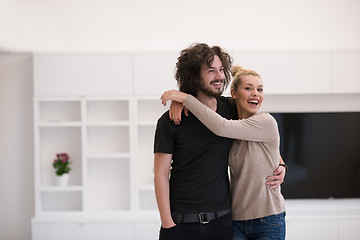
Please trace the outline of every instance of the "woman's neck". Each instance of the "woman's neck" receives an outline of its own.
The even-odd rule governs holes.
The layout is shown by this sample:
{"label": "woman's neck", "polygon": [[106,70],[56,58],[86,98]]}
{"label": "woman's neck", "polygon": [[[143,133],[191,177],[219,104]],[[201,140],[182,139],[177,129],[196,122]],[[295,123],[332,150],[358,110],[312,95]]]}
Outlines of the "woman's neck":
{"label": "woman's neck", "polygon": [[237,109],[238,117],[239,119],[243,119],[248,118],[256,114],[257,113],[253,113],[247,112],[243,110],[241,110],[241,109],[237,104]]}

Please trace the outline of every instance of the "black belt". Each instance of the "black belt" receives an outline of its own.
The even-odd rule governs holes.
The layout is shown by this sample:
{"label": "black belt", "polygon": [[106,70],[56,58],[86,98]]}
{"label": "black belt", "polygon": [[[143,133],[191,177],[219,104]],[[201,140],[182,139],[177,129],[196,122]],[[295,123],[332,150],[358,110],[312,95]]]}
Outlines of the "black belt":
{"label": "black belt", "polygon": [[221,210],[223,211],[208,212],[196,214],[186,214],[172,213],[172,216],[173,220],[176,224],[179,223],[195,223],[200,222],[198,223],[206,224],[218,217],[220,217],[230,213],[230,210]]}

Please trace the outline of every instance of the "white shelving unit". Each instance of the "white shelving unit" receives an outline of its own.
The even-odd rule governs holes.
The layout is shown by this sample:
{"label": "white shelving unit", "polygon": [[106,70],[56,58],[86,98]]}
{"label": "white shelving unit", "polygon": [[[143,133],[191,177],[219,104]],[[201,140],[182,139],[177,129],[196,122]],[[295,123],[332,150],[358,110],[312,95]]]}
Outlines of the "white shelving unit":
{"label": "white shelving unit", "polygon": [[[155,98],[117,97],[79,97],[70,98],[34,97],[35,164],[36,214],[33,223],[48,223],[49,218],[53,224],[58,218],[60,226],[62,221],[71,222],[77,219],[79,223],[91,221],[109,221],[109,215],[113,221],[127,222],[131,213],[133,221],[142,221],[150,219],[153,223],[158,221],[158,216],[153,184],[153,157],[152,153],[154,133],[157,119],[167,108],[161,106],[160,100]],[[71,168],[69,185],[65,187],[55,186],[55,172],[52,166],[56,153],[67,152],[71,158]]]}
{"label": "white shelving unit", "polygon": [[[34,114],[35,192],[36,212],[32,221],[33,239],[98,239],[103,237],[95,232],[109,232],[107,239],[132,239],[157,238],[160,222],[155,199],[153,180],[153,139],[157,119],[168,109],[161,105],[159,97],[163,90],[176,87],[172,69],[175,65],[176,54],[62,54],[44,54],[34,55]],[[54,170],[52,164],[56,153],[67,152],[72,160],[69,185],[65,187],[56,187]],[[165,63],[154,65],[148,62],[154,57],[159,60],[166,59]],[[156,76],[163,81],[149,81],[149,76]],[[168,84],[161,84],[164,80]],[[167,70],[163,71],[165,65]]]}
{"label": "white shelving unit", "polygon": [[[35,141],[35,167],[36,177],[35,181],[36,195],[36,214],[41,215],[42,213],[70,211],[75,212],[82,211],[83,207],[82,198],[83,193],[82,174],[82,144],[81,101],[78,99],[53,99],[46,101],[34,101],[35,133],[34,131]],[[80,159],[80,161],[74,161],[72,165],[72,178],[70,179],[68,187],[57,187],[55,184],[55,174],[52,165],[56,153],[60,153],[65,151],[74,159]]]}
{"label": "white shelving unit", "polygon": [[[32,221],[32,240],[91,239],[100,239],[113,240],[158,239],[160,220],[156,205],[153,182],[153,141],[157,119],[168,109],[161,105],[160,98],[163,91],[176,87],[173,71],[178,53],[90,54],[67,54],[34,54],[34,129],[35,215]],[[349,83],[358,83],[359,77],[358,67],[359,51],[353,54],[326,52],[238,52],[232,54],[235,63],[257,70],[263,77],[268,95],[262,110],[269,111],[336,111],[340,110],[359,111],[360,88],[358,84],[343,84],[344,79]],[[327,204],[326,211],[305,211],[315,204],[305,200],[287,201],[289,211],[287,217],[289,239],[303,239],[309,224],[325,230],[333,230],[327,235],[315,229],[304,238],[317,239],[330,235],[335,239],[358,239],[360,218],[359,199],[352,201],[333,201],[321,200],[314,202],[320,207]],[[52,164],[56,153],[67,152],[72,160],[69,185],[65,187],[58,187],[55,183],[55,174]],[[281,74],[273,69],[284,69]],[[343,77],[344,71],[349,78]]]}
{"label": "white shelving unit", "polygon": [[[39,190],[38,198],[38,214],[49,211],[77,211],[86,212],[109,211],[124,211],[144,209],[149,210],[157,210],[153,200],[153,166],[152,155],[153,139],[157,118],[167,109],[160,107],[160,100],[128,98],[92,98],[81,97],[77,98],[35,98],[34,104],[35,108],[35,114],[36,156],[36,169],[39,169],[36,184]],[[72,158],[69,187],[59,187],[55,186],[54,170],[52,164],[55,154],[65,152]],[[132,204],[135,197],[139,197],[140,205]],[[139,107],[134,111],[130,111],[130,105]],[[139,191],[130,192],[133,186]],[[146,200],[140,200],[143,196]],[[56,204],[56,200],[61,204]]]}

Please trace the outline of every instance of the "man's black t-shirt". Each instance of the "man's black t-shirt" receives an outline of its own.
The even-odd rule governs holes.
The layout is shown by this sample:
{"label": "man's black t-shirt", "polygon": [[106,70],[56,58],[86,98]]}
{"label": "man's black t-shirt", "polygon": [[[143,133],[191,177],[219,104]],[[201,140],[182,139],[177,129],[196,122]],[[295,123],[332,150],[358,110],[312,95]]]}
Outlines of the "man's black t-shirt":
{"label": "man's black t-shirt", "polygon": [[[217,136],[208,129],[189,111],[189,117],[183,114],[180,125],[176,125],[169,118],[167,110],[158,121],[155,134],[154,149],[154,153],[165,153],[172,154],[173,159],[170,180],[170,203],[172,212],[181,213],[195,213],[225,210],[231,208],[230,204],[228,171],[228,157],[230,148],[232,144],[232,139],[225,138]],[[216,112],[228,119],[237,119],[236,109],[230,98],[220,97],[217,100],[217,108]]]}

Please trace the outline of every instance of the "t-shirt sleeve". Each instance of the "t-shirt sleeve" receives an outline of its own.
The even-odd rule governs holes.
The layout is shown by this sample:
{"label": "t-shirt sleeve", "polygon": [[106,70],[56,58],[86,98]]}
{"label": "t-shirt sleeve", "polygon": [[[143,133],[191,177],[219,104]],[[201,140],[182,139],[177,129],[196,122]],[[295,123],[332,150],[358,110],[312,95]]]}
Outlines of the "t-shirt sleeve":
{"label": "t-shirt sleeve", "polygon": [[219,136],[230,138],[250,141],[265,142],[274,140],[278,135],[277,124],[275,119],[271,115],[267,113],[257,114],[249,118],[241,120],[229,120],[223,117],[203,104],[193,96],[189,95],[184,102],[184,106],[188,108],[202,123],[214,133]]}
{"label": "t-shirt sleeve", "polygon": [[172,122],[170,120],[168,116],[168,112],[167,112],[158,120],[155,132],[154,143],[154,153],[165,153],[172,154],[174,150],[174,144],[173,131],[171,127]]}

